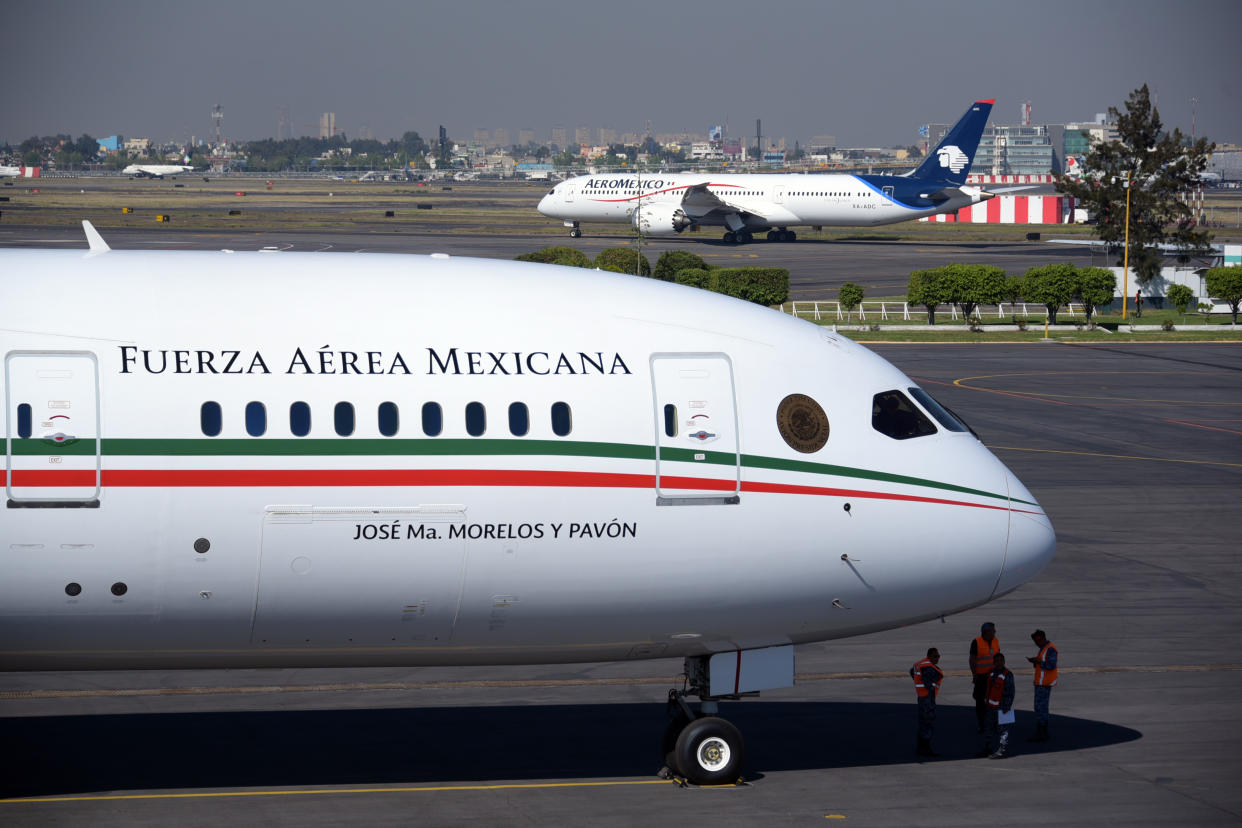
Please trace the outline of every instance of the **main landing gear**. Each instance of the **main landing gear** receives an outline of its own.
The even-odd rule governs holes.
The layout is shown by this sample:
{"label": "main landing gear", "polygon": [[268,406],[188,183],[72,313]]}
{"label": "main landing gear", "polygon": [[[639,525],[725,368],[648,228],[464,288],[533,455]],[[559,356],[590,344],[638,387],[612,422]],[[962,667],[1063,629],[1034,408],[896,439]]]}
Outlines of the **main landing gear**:
{"label": "main landing gear", "polygon": [[773,242],[792,242],[797,240],[796,232],[782,228],[778,229],[769,230],[767,234],[767,240]]}
{"label": "main landing gear", "polygon": [[723,239],[726,244],[748,244],[753,241],[753,237],[751,233],[744,231],[732,232],[734,231],[728,231],[723,234]]}
{"label": "main landing gear", "polygon": [[[740,733],[734,725],[717,716],[719,699],[739,699],[744,695],[758,695],[752,692],[713,697],[709,695],[706,677],[708,658],[686,658],[687,687],[681,690],[670,690],[667,706],[669,719],[661,742],[665,763],[671,773],[697,785],[732,784],[739,779],[745,755],[745,747]],[[686,699],[694,694],[700,698],[699,713],[695,713]]]}

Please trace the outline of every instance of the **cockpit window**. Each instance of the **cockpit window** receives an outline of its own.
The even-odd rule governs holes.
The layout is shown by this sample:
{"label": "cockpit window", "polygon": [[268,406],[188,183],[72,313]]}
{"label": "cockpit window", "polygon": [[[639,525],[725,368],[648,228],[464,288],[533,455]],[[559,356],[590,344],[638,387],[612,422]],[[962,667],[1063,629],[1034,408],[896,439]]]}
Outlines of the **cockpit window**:
{"label": "cockpit window", "polygon": [[969,428],[947,409],[922,389],[917,387],[910,387],[908,390],[911,396],[921,404],[946,430],[954,432],[966,432]]}
{"label": "cockpit window", "polygon": [[556,192],[555,188],[548,192],[548,195],[554,195]]}
{"label": "cockpit window", "polygon": [[877,394],[873,397],[872,424],[874,429],[894,439],[900,440],[930,435],[936,433],[937,429],[933,423],[899,391],[893,390]]}

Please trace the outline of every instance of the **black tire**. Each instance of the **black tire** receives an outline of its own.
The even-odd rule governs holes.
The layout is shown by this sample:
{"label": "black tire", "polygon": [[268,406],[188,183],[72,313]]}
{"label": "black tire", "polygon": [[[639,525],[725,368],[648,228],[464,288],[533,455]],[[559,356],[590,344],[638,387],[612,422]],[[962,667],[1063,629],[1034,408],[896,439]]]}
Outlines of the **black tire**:
{"label": "black tire", "polygon": [[674,774],[679,776],[683,775],[677,762],[676,747],[679,736],[690,722],[683,713],[668,721],[662,740],[661,751],[665,764]]}
{"label": "black tire", "polygon": [[740,732],[730,723],[717,717],[704,717],[689,723],[677,738],[675,753],[677,769],[689,782],[699,785],[730,784],[738,780],[744,759],[744,745]]}
{"label": "black tire", "polygon": [[753,240],[753,236],[748,232],[742,232],[737,234],[738,244],[750,244]]}
{"label": "black tire", "polygon": [[794,230],[787,231],[788,235],[788,241],[793,242],[797,240],[797,235]]}
{"label": "black tire", "polygon": [[733,244],[737,243],[737,239],[736,234],[731,231],[724,233],[723,239],[726,244]]}
{"label": "black tire", "polygon": [[576,228],[572,228],[569,235],[573,238],[580,238],[582,234],[580,229]]}

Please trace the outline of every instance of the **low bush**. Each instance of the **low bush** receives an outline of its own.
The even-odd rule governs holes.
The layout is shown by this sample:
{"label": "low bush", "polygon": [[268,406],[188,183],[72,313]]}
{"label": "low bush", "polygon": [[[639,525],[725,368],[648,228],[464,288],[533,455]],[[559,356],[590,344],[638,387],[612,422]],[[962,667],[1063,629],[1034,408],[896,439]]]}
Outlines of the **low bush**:
{"label": "low bush", "polygon": [[589,257],[576,249],[565,246],[553,246],[537,251],[516,256],[515,260],[585,268],[592,269],[593,265]]}

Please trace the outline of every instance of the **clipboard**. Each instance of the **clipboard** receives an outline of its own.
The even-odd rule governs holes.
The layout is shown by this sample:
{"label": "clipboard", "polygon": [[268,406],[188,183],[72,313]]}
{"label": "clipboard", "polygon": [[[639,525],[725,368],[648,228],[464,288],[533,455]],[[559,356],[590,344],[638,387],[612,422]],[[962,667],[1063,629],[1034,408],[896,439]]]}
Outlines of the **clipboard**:
{"label": "clipboard", "polygon": [[998,711],[998,725],[1012,724],[1015,722],[1016,714],[1015,710],[1011,708],[1008,712],[1002,711]]}

